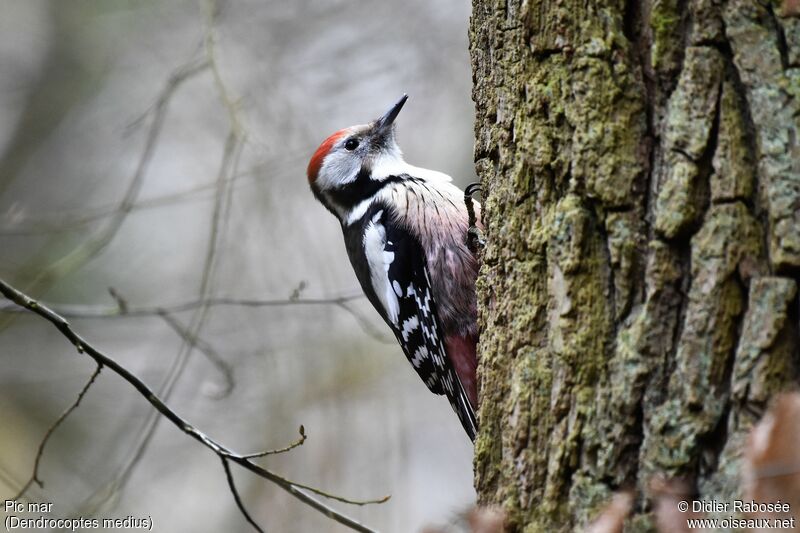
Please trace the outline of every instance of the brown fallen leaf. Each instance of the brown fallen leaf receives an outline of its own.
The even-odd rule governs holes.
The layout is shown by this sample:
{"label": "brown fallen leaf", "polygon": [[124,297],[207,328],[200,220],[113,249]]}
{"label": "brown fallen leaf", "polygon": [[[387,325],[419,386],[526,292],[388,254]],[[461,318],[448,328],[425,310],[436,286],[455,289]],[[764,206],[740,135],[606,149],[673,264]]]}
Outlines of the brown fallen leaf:
{"label": "brown fallen leaf", "polygon": [[616,493],[608,504],[586,529],[586,533],[622,533],[625,519],[629,516],[634,500],[633,492],[628,491]]}
{"label": "brown fallen leaf", "polygon": [[504,533],[506,530],[506,519],[505,514],[500,508],[494,507],[475,507],[467,514],[467,521],[471,529],[471,533]]}
{"label": "brown fallen leaf", "polygon": [[[746,501],[754,501],[760,503],[788,502],[795,520],[800,518],[800,393],[786,393],[778,396],[767,413],[750,433],[745,449],[742,473]],[[787,518],[793,515],[783,513],[774,513],[760,514],[756,513],[751,516],[769,516]]]}
{"label": "brown fallen leaf", "polygon": [[[691,491],[687,483],[680,480],[657,477],[650,483],[650,490],[655,503],[655,515],[657,528],[659,532],[679,533],[690,532],[687,519],[703,518],[703,514],[692,511]],[[689,506],[688,511],[682,513],[679,506],[682,502],[687,502]]]}
{"label": "brown fallen leaf", "polygon": [[800,0],[783,0],[780,12],[780,16],[784,17],[795,16],[800,16]]}
{"label": "brown fallen leaf", "polygon": [[458,521],[444,526],[429,526],[424,528],[420,533],[505,533],[507,529],[505,513],[498,507],[490,506],[486,507],[474,507],[459,516]]}

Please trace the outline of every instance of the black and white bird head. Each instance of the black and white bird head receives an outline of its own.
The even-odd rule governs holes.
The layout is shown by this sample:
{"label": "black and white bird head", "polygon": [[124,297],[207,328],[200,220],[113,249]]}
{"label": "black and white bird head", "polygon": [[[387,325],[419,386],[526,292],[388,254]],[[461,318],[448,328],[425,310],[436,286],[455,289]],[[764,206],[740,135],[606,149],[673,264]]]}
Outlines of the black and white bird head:
{"label": "black and white bird head", "polygon": [[409,96],[404,94],[384,115],[368,124],[352,126],[335,132],[322,142],[313,155],[307,168],[307,174],[310,186],[316,198],[341,220],[349,209],[362,200],[369,197],[383,185],[385,181],[403,172],[405,168],[402,153],[395,140],[395,120]]}

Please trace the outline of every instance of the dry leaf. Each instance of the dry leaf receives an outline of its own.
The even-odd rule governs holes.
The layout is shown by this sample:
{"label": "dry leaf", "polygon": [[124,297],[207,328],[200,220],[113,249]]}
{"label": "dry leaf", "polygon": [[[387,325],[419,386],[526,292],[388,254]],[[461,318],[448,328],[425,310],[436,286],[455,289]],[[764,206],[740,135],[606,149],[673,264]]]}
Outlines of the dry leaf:
{"label": "dry leaf", "polygon": [[622,533],[624,522],[630,513],[634,499],[632,492],[627,491],[614,494],[612,499],[599,515],[586,529],[586,533]]}
{"label": "dry leaf", "polygon": [[500,509],[496,507],[476,507],[467,514],[467,521],[470,527],[472,533],[503,533],[506,531],[505,518],[505,513]]}
{"label": "dry leaf", "polygon": [[459,516],[458,521],[444,526],[429,526],[424,528],[420,533],[504,533],[507,531],[506,524],[506,515],[499,507],[474,507]]}
{"label": "dry leaf", "polygon": [[[703,514],[693,512],[691,506],[691,492],[687,483],[679,480],[660,478],[656,478],[651,483],[650,489],[655,503],[655,514],[658,531],[666,533],[690,533],[686,519],[703,518]],[[683,502],[687,502],[689,506],[688,511],[682,513],[679,506]]]}
{"label": "dry leaf", "polygon": [[[789,502],[795,518],[800,518],[800,454],[797,449],[800,444],[800,394],[793,393],[779,395],[768,412],[753,430],[749,436],[744,456],[744,462],[742,471],[746,500],[761,503]],[[756,515],[759,516],[779,516],[785,518],[791,515],[778,513]]]}
{"label": "dry leaf", "polygon": [[780,14],[783,17],[796,16],[800,16],[800,0],[783,0],[781,9]]}

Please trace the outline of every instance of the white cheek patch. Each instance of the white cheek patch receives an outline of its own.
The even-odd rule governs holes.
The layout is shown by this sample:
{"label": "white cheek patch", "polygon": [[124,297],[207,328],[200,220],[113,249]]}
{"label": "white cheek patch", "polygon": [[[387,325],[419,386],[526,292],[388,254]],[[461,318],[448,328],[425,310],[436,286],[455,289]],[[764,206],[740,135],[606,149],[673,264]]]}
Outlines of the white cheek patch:
{"label": "white cheek patch", "polygon": [[317,183],[321,190],[335,189],[352,182],[356,180],[360,169],[361,161],[356,157],[351,154],[335,150],[326,156],[322,165]]}
{"label": "white cheek patch", "polygon": [[376,221],[371,221],[367,225],[363,236],[364,249],[370,272],[372,287],[386,312],[389,320],[393,325],[397,326],[399,310],[399,302],[393,286],[388,277],[388,270],[394,258],[394,252],[385,252],[386,234],[384,226]]}

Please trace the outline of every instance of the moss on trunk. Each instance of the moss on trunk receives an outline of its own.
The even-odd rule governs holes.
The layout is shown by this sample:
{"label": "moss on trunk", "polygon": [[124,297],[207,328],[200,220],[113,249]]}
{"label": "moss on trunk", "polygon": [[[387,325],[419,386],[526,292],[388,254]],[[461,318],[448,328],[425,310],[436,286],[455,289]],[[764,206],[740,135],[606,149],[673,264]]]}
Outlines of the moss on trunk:
{"label": "moss on trunk", "polygon": [[800,268],[800,19],[781,16],[779,5],[740,0],[614,1],[474,0],[470,37],[477,114],[475,160],[484,188],[487,247],[478,284],[480,312],[481,433],[476,444],[476,483],[481,502],[502,504],[517,531],[568,531],[586,522],[616,489],[637,486],[641,495],[630,523],[632,530],[652,529],[647,491],[651,476],[660,473],[689,480],[701,495],[738,495],[737,444],[776,391],[798,384],[798,284]]}

